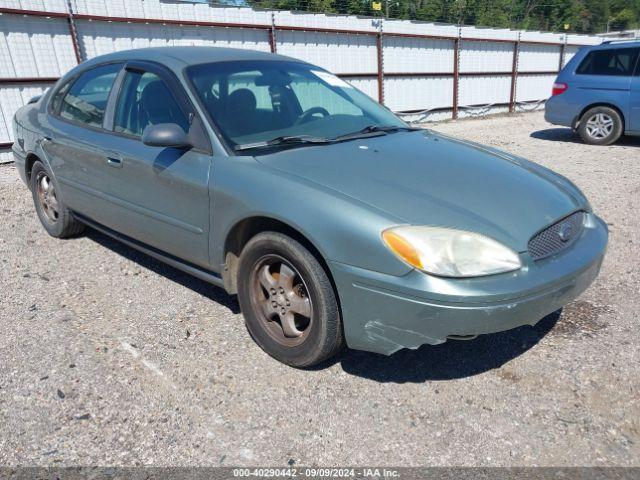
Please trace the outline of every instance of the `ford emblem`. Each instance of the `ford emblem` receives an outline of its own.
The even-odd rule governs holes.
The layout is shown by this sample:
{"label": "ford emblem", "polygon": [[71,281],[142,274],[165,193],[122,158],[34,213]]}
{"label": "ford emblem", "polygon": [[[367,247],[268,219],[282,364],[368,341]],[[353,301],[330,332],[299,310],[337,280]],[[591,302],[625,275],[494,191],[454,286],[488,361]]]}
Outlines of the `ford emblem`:
{"label": "ford emblem", "polygon": [[561,225],[559,229],[558,234],[562,242],[567,242],[571,237],[573,229],[571,224],[570,223],[566,223]]}

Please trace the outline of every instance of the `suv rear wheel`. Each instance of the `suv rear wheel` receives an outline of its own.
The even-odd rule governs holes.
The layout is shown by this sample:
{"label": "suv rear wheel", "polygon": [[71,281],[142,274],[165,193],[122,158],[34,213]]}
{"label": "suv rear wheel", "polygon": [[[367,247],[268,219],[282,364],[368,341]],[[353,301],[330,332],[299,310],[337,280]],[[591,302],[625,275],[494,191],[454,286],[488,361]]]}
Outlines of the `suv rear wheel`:
{"label": "suv rear wheel", "polygon": [[619,139],[623,132],[623,122],[618,112],[612,108],[602,106],[589,109],[582,117],[578,129],[579,134],[584,142],[593,145],[610,145]]}
{"label": "suv rear wheel", "polygon": [[238,298],[248,331],[259,346],[267,353],[281,362],[296,367],[308,367],[319,363],[338,353],[344,344],[341,321],[336,295],[327,274],[316,258],[299,242],[283,234],[275,232],[264,232],[253,237],[242,250],[238,270]]}

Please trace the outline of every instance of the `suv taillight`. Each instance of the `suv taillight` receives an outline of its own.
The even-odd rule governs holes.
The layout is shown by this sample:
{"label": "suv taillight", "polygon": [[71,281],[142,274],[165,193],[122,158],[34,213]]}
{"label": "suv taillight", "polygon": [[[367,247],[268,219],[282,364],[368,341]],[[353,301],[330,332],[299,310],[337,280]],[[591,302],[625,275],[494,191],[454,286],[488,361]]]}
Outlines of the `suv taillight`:
{"label": "suv taillight", "polygon": [[552,92],[552,96],[559,95],[563,93],[568,89],[568,84],[564,83],[557,82],[553,84]]}

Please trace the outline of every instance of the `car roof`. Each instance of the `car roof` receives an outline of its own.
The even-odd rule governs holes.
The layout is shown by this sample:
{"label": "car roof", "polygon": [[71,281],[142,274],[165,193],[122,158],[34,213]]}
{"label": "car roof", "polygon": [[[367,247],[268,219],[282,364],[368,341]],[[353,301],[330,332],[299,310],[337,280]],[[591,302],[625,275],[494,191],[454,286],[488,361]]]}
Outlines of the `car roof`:
{"label": "car roof", "polygon": [[154,47],[119,51],[95,57],[80,64],[77,68],[82,69],[99,64],[114,61],[141,60],[158,62],[174,70],[180,70],[189,65],[237,60],[256,60],[289,61],[301,62],[298,59],[261,51],[244,49],[201,46],[169,46],[167,47]]}
{"label": "car roof", "polygon": [[640,40],[631,40],[622,39],[618,40],[604,40],[601,44],[592,46],[591,48],[596,49],[603,49],[626,48],[631,48],[640,46]]}

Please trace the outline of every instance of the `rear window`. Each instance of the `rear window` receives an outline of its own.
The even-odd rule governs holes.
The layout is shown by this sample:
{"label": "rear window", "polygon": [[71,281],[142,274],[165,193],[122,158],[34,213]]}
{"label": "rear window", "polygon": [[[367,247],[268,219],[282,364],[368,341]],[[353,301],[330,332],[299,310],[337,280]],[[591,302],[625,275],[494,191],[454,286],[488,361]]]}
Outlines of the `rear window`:
{"label": "rear window", "polygon": [[626,76],[631,76],[634,70],[640,49],[636,48],[622,48],[618,49],[596,50],[589,53],[581,63],[577,70],[576,74],[595,75]]}
{"label": "rear window", "polygon": [[[104,119],[106,106],[111,89],[117,74],[121,68],[121,64],[110,64],[92,69],[81,74],[68,90],[62,99],[60,106],[59,115],[68,120],[94,127],[101,127]],[[54,102],[58,102],[57,98]]]}

